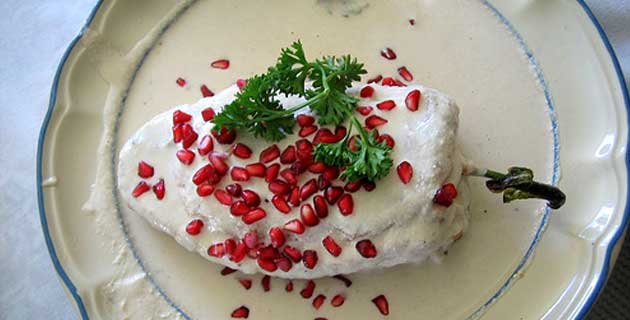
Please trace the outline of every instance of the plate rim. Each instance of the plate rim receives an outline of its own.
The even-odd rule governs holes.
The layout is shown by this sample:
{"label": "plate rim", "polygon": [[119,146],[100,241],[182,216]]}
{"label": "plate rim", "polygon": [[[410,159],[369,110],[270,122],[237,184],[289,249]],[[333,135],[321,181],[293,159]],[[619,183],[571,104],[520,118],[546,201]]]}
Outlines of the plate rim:
{"label": "plate rim", "polygon": [[[58,276],[74,301],[82,319],[89,319],[86,308],[76,286],[65,271],[59,259],[49,230],[44,201],[42,168],[43,158],[43,148],[47,131],[56,102],[59,82],[67,61],[78,42],[82,39],[105,0],[98,0],[91,10],[78,34],[72,39],[61,58],[53,78],[48,107],[42,123],[37,142],[36,169],[36,183],[39,217],[45,240],[46,246]],[[626,178],[627,191],[624,211],[620,225],[615,231],[606,247],[606,251],[602,267],[593,289],[588,295],[586,301],[579,310],[575,319],[583,319],[591,309],[603,289],[614,264],[613,257],[613,250],[624,241],[622,237],[625,233],[630,217],[630,178]],[[590,19],[608,53],[618,80],[626,111],[626,124],[630,125],[630,96],[620,64],[614,49],[604,29],[585,0],[575,0]],[[625,159],[626,171],[630,174],[630,153],[626,152]],[[628,138],[626,149],[630,148],[630,129],[627,134]]]}

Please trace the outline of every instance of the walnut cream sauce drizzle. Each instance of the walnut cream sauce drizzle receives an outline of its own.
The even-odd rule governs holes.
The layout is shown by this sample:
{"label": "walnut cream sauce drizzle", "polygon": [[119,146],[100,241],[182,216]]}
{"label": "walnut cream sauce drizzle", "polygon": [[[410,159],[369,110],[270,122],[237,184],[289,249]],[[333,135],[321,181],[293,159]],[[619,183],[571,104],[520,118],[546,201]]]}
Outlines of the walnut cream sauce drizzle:
{"label": "walnut cream sauce drizzle", "polygon": [[[413,141],[398,123],[409,123],[427,113],[432,92],[436,98],[442,95],[427,88],[413,85],[424,94],[417,112],[409,112],[403,98],[412,87],[388,87],[399,83],[413,84],[414,69],[404,68],[399,56],[419,51],[404,41],[390,39],[386,33],[377,39],[383,39],[383,47],[363,60],[370,66],[388,65],[382,76],[370,75],[363,80],[372,82],[373,94],[357,111],[362,121],[372,115],[380,115],[389,122],[378,127],[382,135],[389,134],[395,143],[393,155],[394,166],[386,178],[377,182],[374,191],[366,192],[372,186],[363,186],[355,192],[343,191],[351,195],[354,205],[350,215],[342,216],[336,204],[327,206],[328,216],[320,219],[318,225],[306,226],[304,234],[296,235],[289,232],[278,221],[286,221],[288,217],[302,220],[300,208],[292,208],[287,216],[276,209],[264,178],[252,177],[247,181],[240,182],[242,190],[249,189],[257,191],[266,214],[264,218],[241,229],[243,218],[233,218],[229,207],[219,204],[215,196],[217,188],[204,199],[198,198],[196,187],[191,181],[191,177],[202,161],[207,161],[208,155],[201,157],[198,151],[198,145],[211,128],[199,113],[210,101],[229,100],[237,88],[231,87],[217,94],[215,100],[204,99],[193,105],[177,107],[193,116],[189,123],[200,136],[188,149],[196,156],[188,167],[182,163],[191,155],[183,153],[177,158],[177,151],[181,149],[181,143],[173,144],[171,131],[173,110],[166,113],[168,120],[159,121],[159,116],[153,120],[158,125],[168,126],[167,140],[160,140],[164,133],[160,131],[154,140],[140,134],[131,139],[152,141],[156,145],[144,144],[147,148],[165,151],[157,157],[141,157],[137,154],[125,164],[118,185],[122,190],[118,197],[123,207],[126,200],[151,222],[158,221],[157,211],[141,209],[167,205],[175,198],[181,200],[177,209],[181,214],[168,221],[153,225],[170,234],[184,247],[198,252],[207,259],[236,267],[229,259],[229,254],[220,259],[208,255],[208,249],[212,244],[222,243],[225,251],[231,244],[224,242],[228,235],[240,241],[246,230],[256,230],[261,242],[268,243],[272,240],[268,232],[272,225],[278,226],[288,244],[295,243],[302,256],[302,262],[292,262],[290,269],[285,262],[275,263],[278,270],[270,272],[275,278],[263,277],[261,283],[257,283],[257,276],[249,276],[238,272],[226,277],[234,271],[226,267],[212,283],[223,288],[215,297],[222,295],[239,296],[245,290],[255,290],[291,292],[306,299],[308,312],[311,318],[324,319],[317,310],[321,307],[324,313],[335,311],[353,318],[366,318],[389,314],[389,302],[393,305],[394,318],[408,318],[413,308],[404,308],[405,303],[416,303],[418,299],[410,288],[400,291],[385,287],[378,283],[371,283],[365,275],[349,276],[356,282],[353,288],[338,289],[351,286],[352,282],[347,277],[335,276],[337,280],[293,281],[276,279],[275,277],[290,277],[301,270],[301,278],[317,277],[347,268],[356,268],[357,263],[368,263],[363,269],[382,268],[392,264],[425,260],[429,257],[440,259],[440,251],[461,236],[467,222],[465,210],[457,211],[467,204],[465,183],[459,181],[462,163],[453,142],[449,140],[450,148],[440,144],[439,150],[448,150],[448,156],[427,153],[431,157],[443,159],[448,163],[431,168],[415,161],[423,161],[414,158],[419,152],[404,151],[419,145],[405,145]],[[161,30],[189,5],[190,1],[179,2],[129,53],[122,54],[114,53],[108,44],[99,42],[96,31],[89,30],[82,41],[86,47],[103,53],[94,62],[102,75],[113,87],[104,110],[104,131],[100,146],[95,181],[91,195],[84,208],[94,215],[98,233],[110,241],[102,244],[104,248],[112,249],[115,255],[113,263],[114,275],[109,275],[94,295],[99,296],[99,309],[112,318],[146,319],[151,318],[178,319],[182,317],[159,293],[136,261],[120,228],[114,194],[116,183],[113,165],[118,155],[111,152],[116,135],[115,128],[123,96],[136,65],[160,35]],[[287,301],[275,299],[269,302],[269,297],[277,294],[271,291],[266,300],[244,301],[231,300],[227,307],[224,299],[219,299],[206,309],[219,318],[226,317],[228,313],[234,318],[248,317],[257,319],[274,310],[284,310]],[[388,13],[388,19],[402,18],[401,25],[423,29],[430,19],[415,15],[429,13],[418,10],[415,3],[412,9]],[[247,135],[238,135],[237,140],[253,150],[250,159],[241,159],[233,155],[238,151],[232,151],[228,164],[235,165],[257,162],[263,145]],[[400,210],[394,213],[394,219],[361,208],[382,206],[389,212],[389,207],[410,205],[414,201],[421,201],[425,207],[419,210]],[[506,31],[499,39],[493,39],[494,43],[501,42],[503,51],[515,49],[513,55],[499,55],[493,58],[504,64],[521,54]],[[459,194],[449,209],[441,208],[429,200],[436,190],[445,190],[437,201],[447,201],[453,196],[451,188],[441,189],[441,185],[448,181],[453,182]],[[381,275],[395,283],[417,283],[421,272],[404,268],[404,279],[396,275]],[[173,90],[189,89],[198,84],[178,74],[172,74]],[[351,16],[370,9],[363,1],[351,2],[361,10],[349,7],[331,16]],[[242,272],[257,272],[261,264],[246,255],[241,262]],[[418,193],[423,184],[417,180],[423,176],[430,177],[421,193],[424,197],[414,197],[412,201],[400,201],[403,197]],[[131,192],[143,180],[149,188],[137,197],[131,197]],[[153,176],[142,169],[145,178],[139,176],[139,161],[144,161],[153,168]],[[509,77],[530,79],[531,75],[526,68],[520,68]],[[470,9],[478,10],[478,15],[489,16],[479,4],[467,4],[466,16],[470,15]],[[200,89],[202,97],[212,97],[216,88],[210,84]],[[450,6],[462,4],[432,4],[438,13],[451,12]],[[222,145],[213,140],[213,151],[224,150],[229,153],[231,144]],[[452,113],[443,120],[457,121],[456,106],[444,108]],[[120,68],[102,68],[101,64],[115,58]],[[288,138],[277,144],[281,152],[297,138]],[[232,174],[228,172],[219,185],[223,190],[232,180]],[[389,103],[381,104],[381,110],[376,105],[388,99],[394,100],[396,107],[388,111]],[[314,198],[320,191],[300,204],[309,203],[318,214]],[[253,64],[238,58],[230,61],[233,66]],[[231,68],[223,60],[211,67],[218,69]],[[278,3],[269,3],[265,10],[279,11]],[[210,215],[209,206],[220,208],[221,215]],[[495,28],[496,21],[491,20],[478,28]],[[333,47],[320,53],[347,53]],[[311,173],[307,172],[299,176],[300,187]],[[415,248],[418,252],[412,252],[413,244],[423,240],[429,242]],[[209,57],[207,62],[217,62],[213,59],[231,58],[227,53],[225,57]],[[431,221],[437,211],[441,211],[445,216]],[[353,90],[359,94],[366,84],[357,85]],[[467,81],[453,79],[454,88]],[[231,41],[227,38],[212,38],[218,42]],[[222,224],[221,218],[231,219],[232,223]],[[312,269],[305,268],[304,260],[313,265]],[[317,252],[318,262],[313,263],[313,252]],[[405,225],[404,221],[415,220],[410,217],[415,216],[417,221]],[[289,257],[297,252],[282,250]],[[296,39],[289,39],[278,46],[285,45]],[[305,315],[306,310],[298,310],[296,314]],[[330,24],[330,29],[339,28],[337,24]],[[326,10],[338,10],[325,4]],[[457,126],[448,125],[449,130],[456,130]],[[490,94],[486,92],[480,99],[488,98]],[[311,133],[306,139],[312,140],[315,134]],[[194,19],[206,19],[205,14]],[[394,29],[404,32],[397,24]],[[258,252],[247,252],[254,257]],[[186,300],[176,295],[175,300]],[[219,102],[212,108],[221,108]],[[331,309],[343,306],[345,310]],[[390,45],[397,50],[387,50]],[[413,12],[413,18],[405,15]],[[400,253],[393,257],[387,254]],[[169,158],[164,160],[167,150]],[[216,246],[212,253],[218,253]],[[323,292],[329,296],[320,297]],[[430,35],[436,31],[431,29]]]}
{"label": "walnut cream sauce drizzle", "polygon": [[[171,235],[182,245],[211,261],[248,273],[262,272],[276,277],[309,279],[383,268],[410,262],[419,263],[434,255],[440,255],[467,226],[467,186],[462,181],[462,158],[455,146],[459,110],[452,100],[438,91],[418,85],[388,86],[372,83],[351,88],[348,92],[361,98],[359,105],[374,107],[371,113],[359,119],[369,127],[373,126],[394,145],[392,156],[394,166],[388,176],[365,188],[361,183],[349,184],[334,178],[336,170],[313,162],[311,144],[345,130],[332,128],[318,128],[311,117],[304,113],[297,117],[303,127],[276,144],[243,134],[215,136],[210,133],[213,125],[208,119],[232,100],[239,89],[236,85],[191,105],[183,105],[156,116],[137,131],[121,150],[118,170],[119,188],[123,202],[158,229]],[[302,254],[307,250],[314,251],[319,260],[312,266],[283,252],[286,247],[297,249]],[[283,107],[289,108],[302,102],[301,97],[282,98]],[[365,244],[375,247],[376,253],[365,253]],[[458,195],[452,205],[448,190]],[[271,166],[280,166],[272,179]],[[442,187],[450,183],[457,189]],[[187,228],[192,222],[195,233]],[[306,163],[304,170],[296,168]]]}

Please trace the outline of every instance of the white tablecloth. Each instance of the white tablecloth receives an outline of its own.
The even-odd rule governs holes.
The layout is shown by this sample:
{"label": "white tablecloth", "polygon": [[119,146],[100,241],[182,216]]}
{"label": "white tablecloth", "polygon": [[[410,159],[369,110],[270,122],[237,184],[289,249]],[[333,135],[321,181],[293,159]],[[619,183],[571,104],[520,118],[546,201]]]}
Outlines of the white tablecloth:
{"label": "white tablecloth", "polygon": [[[6,0],[0,2],[0,235],[0,319],[75,319],[76,315],[57,278],[44,243],[37,210],[35,184],[35,160],[37,137],[48,103],[49,94],[54,72],[67,45],[78,32],[96,0]],[[630,0],[589,0],[590,4],[607,31],[625,68],[623,73],[630,80]],[[606,302],[601,307],[606,308]]]}

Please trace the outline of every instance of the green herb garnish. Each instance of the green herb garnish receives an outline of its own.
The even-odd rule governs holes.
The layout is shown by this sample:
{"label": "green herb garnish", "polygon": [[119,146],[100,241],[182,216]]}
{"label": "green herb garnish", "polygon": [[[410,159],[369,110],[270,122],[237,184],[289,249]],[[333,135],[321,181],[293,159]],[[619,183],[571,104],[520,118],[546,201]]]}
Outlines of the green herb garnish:
{"label": "green herb garnish", "polygon": [[[392,160],[389,156],[391,149],[386,143],[377,141],[375,134],[364,129],[353,114],[358,102],[357,98],[345,92],[352,86],[352,82],[361,80],[361,75],[366,73],[362,63],[348,55],[340,57],[329,56],[313,61],[307,60],[301,43],[297,41],[288,48],[283,49],[275,65],[269,68],[265,74],[255,76],[249,79],[243,90],[236,95],[236,99],[225,107],[213,120],[216,128],[243,130],[268,140],[277,141],[292,133],[296,122],[294,113],[308,106],[316,116],[320,125],[340,125],[349,120],[349,127],[346,135],[339,143],[327,144],[322,143],[317,146],[314,156],[317,161],[321,161],[331,166],[345,168],[341,174],[341,178],[351,182],[362,180],[376,181],[387,175],[392,166]],[[278,94],[303,96],[307,101],[284,110],[277,98]],[[357,151],[351,150],[348,144],[353,128],[359,133],[356,143]],[[312,80],[311,88],[307,88],[306,84],[307,80]]]}

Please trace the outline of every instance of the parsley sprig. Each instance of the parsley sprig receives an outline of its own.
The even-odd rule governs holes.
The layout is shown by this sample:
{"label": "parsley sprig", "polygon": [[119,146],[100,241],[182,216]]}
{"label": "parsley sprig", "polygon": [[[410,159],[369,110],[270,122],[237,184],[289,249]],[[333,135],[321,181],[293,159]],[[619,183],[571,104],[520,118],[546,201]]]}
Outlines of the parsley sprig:
{"label": "parsley sprig", "polygon": [[[338,125],[344,122],[353,111],[358,101],[356,97],[346,94],[346,90],[351,86],[353,81],[359,81],[362,74],[367,73],[362,64],[348,55],[340,57],[329,56],[311,62],[306,59],[301,42],[297,41],[288,48],[283,49],[275,65],[269,68],[266,73],[249,78],[246,85],[233,102],[225,106],[223,111],[216,116],[213,121],[216,128],[224,127],[228,129],[243,130],[268,140],[277,141],[292,133],[296,121],[293,115],[298,110],[309,107],[314,114],[318,116],[318,123],[322,125]],[[284,109],[277,98],[278,94],[305,96],[306,101],[288,109]],[[307,89],[306,84],[308,79],[313,80],[312,87]]]}
{"label": "parsley sprig", "polygon": [[[306,58],[301,42],[297,41],[287,48],[283,49],[275,65],[269,68],[266,73],[249,78],[245,87],[236,95],[236,99],[225,107],[214,119],[215,128],[225,128],[235,130],[243,130],[268,140],[277,141],[292,133],[296,122],[294,113],[307,107],[315,114],[320,125],[340,125],[349,120],[349,127],[346,135],[340,142],[329,144],[321,143],[316,147],[314,157],[316,161],[321,161],[329,165],[344,169],[340,177],[350,182],[362,180],[376,181],[387,175],[392,167],[392,160],[389,156],[391,150],[385,142],[378,142],[374,131],[370,132],[363,128],[353,113],[359,99],[346,93],[354,81],[359,81],[366,72],[363,65],[349,55],[339,57],[328,56],[312,61]],[[277,98],[278,94],[303,96],[306,101],[290,108],[284,109]],[[356,150],[351,150],[348,144],[354,127],[359,132],[356,142]],[[312,80],[311,86],[307,86],[308,80]]]}

